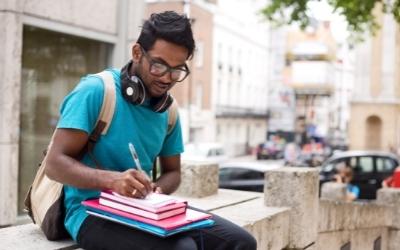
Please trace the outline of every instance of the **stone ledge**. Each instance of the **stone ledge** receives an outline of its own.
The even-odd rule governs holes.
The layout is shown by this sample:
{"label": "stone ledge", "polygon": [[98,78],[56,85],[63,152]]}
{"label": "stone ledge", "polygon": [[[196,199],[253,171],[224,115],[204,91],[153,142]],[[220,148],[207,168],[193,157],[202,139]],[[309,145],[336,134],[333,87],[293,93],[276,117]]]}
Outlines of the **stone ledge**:
{"label": "stone ledge", "polygon": [[318,231],[321,232],[334,231],[363,229],[385,227],[391,224],[391,214],[389,208],[386,206],[377,204],[373,202],[346,202],[338,201],[320,200],[319,207],[319,220]]}
{"label": "stone ledge", "polygon": [[203,210],[210,211],[217,209],[251,200],[261,198],[265,195],[263,193],[243,191],[232,190],[226,189],[218,189],[218,193],[206,197],[200,198],[187,197],[176,194],[172,194],[182,198],[188,201],[189,205]]}
{"label": "stone ledge", "polygon": [[262,198],[259,198],[231,206],[218,209],[212,211],[213,213],[231,221],[236,224],[244,228],[256,238],[258,246],[258,249],[279,250],[285,248],[289,242],[289,219],[290,217],[289,208],[284,208],[266,207]]}
{"label": "stone ledge", "polygon": [[351,250],[357,250],[374,249],[374,242],[377,238],[381,237],[381,249],[394,250],[398,248],[391,249],[387,247],[388,235],[388,231],[386,227],[377,227],[379,228],[374,228],[351,230],[346,230],[340,231],[319,233],[316,245],[316,249],[331,250],[339,250],[345,243],[351,242]]}
{"label": "stone ledge", "polygon": [[9,227],[0,229],[0,235],[1,249],[6,250],[14,250],[18,249],[31,250],[45,250],[50,249],[61,250],[65,250],[80,249],[73,240],[53,241],[47,241],[37,225],[31,223],[29,224]]}
{"label": "stone ledge", "polygon": [[392,214],[391,215],[392,219],[390,223],[390,226],[395,229],[398,230],[400,229],[400,208],[399,210],[400,202],[400,189],[398,188],[383,188],[378,190],[376,203],[383,205],[385,205],[389,207]]}
{"label": "stone ledge", "polygon": [[[263,194],[260,193],[220,189],[218,193],[214,195],[202,198],[197,198],[183,197],[188,201],[189,205],[208,211],[216,211],[228,215],[225,211],[241,211],[243,208],[250,212],[243,217],[243,210],[241,212],[242,216],[231,217],[227,219],[232,219],[234,223],[246,228],[257,238],[263,240],[262,236],[268,236],[261,233],[266,223],[272,228],[279,228],[274,230],[279,230],[281,224],[286,222],[286,216],[285,209],[277,209],[263,210],[262,200]],[[23,225],[9,227],[0,229],[0,235],[1,249],[8,250],[22,249],[27,250],[44,250],[51,249],[64,250],[81,249],[72,240],[56,241],[47,241],[37,225],[31,223]],[[242,204],[253,200],[262,206],[258,207],[251,202],[246,205]],[[279,216],[272,217],[267,220],[266,217],[268,215],[272,216],[276,212]],[[257,215],[253,217],[255,212]]]}

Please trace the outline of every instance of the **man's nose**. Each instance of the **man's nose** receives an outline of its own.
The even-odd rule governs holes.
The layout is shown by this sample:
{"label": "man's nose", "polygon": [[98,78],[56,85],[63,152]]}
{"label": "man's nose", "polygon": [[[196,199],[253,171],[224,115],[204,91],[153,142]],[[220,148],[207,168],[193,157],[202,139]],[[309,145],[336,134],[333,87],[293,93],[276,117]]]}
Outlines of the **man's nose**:
{"label": "man's nose", "polygon": [[163,76],[159,77],[159,79],[162,83],[167,84],[172,84],[173,81],[171,77],[171,72],[169,71],[167,71]]}

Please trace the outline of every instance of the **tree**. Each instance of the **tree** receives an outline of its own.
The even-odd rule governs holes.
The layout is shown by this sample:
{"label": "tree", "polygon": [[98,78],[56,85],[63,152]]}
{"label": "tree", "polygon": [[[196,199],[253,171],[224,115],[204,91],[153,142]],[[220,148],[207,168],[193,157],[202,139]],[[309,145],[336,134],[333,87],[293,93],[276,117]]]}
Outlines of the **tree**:
{"label": "tree", "polygon": [[[380,11],[387,13],[392,14],[395,20],[400,24],[400,0],[326,0],[329,5],[333,7],[333,12],[343,15],[348,25],[348,29],[353,36],[359,36],[364,34],[367,32],[375,33],[379,26],[374,14],[374,10]],[[279,25],[286,24],[299,23],[301,28],[305,28],[310,24],[311,18],[311,14],[308,8],[308,4],[311,2],[318,2],[322,0],[273,0],[261,11],[271,22]]]}

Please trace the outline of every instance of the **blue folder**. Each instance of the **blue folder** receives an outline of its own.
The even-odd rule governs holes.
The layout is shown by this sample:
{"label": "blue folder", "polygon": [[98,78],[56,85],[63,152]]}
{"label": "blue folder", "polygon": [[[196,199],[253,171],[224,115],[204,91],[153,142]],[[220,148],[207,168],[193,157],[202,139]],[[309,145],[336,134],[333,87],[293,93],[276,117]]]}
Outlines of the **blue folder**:
{"label": "blue folder", "polygon": [[181,232],[208,227],[213,225],[214,221],[211,219],[207,219],[198,221],[170,230],[166,230],[162,228],[152,225],[134,220],[130,219],[104,211],[90,207],[86,207],[87,213],[98,217],[118,223],[137,229],[148,232],[150,233],[164,238]]}

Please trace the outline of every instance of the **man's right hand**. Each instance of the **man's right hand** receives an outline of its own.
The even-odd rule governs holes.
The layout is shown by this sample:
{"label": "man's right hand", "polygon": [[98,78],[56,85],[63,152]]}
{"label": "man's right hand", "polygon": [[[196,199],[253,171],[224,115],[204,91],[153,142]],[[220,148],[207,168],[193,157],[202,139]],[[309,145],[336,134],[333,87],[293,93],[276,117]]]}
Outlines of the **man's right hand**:
{"label": "man's right hand", "polygon": [[152,183],[147,175],[142,171],[134,169],[130,169],[123,172],[115,172],[116,175],[112,184],[112,190],[120,194],[128,197],[139,198],[144,198],[152,192],[152,187],[153,187]]}

